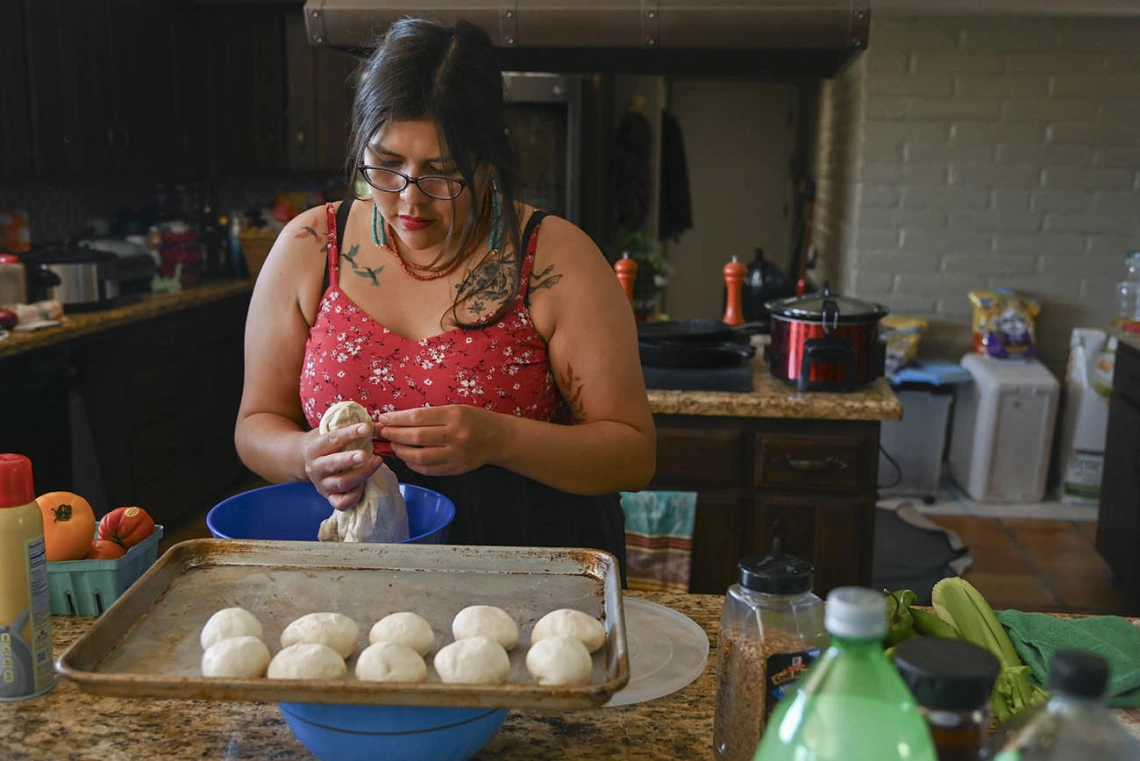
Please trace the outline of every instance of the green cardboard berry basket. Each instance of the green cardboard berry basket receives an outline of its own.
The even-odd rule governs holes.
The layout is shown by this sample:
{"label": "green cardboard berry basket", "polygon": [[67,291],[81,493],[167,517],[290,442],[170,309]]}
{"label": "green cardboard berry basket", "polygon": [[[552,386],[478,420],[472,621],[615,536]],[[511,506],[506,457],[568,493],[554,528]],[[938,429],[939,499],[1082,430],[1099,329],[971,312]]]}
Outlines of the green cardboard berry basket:
{"label": "green cardboard berry basket", "polygon": [[156,525],[152,535],[129,550],[123,557],[109,560],[87,560],[47,562],[51,614],[55,616],[99,616],[156,562],[158,551],[158,546],[163,534],[163,526]]}

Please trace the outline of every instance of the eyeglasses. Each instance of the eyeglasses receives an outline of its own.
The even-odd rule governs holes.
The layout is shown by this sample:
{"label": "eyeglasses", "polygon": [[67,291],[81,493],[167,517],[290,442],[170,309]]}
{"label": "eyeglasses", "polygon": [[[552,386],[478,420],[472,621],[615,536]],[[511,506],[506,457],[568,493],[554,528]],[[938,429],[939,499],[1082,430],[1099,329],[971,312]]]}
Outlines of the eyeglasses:
{"label": "eyeglasses", "polygon": [[398,171],[361,164],[358,168],[367,183],[378,190],[395,193],[402,192],[409,183],[414,184],[429,197],[441,200],[450,200],[460,195],[466,185],[465,181],[453,177],[428,175],[417,177],[413,177]]}

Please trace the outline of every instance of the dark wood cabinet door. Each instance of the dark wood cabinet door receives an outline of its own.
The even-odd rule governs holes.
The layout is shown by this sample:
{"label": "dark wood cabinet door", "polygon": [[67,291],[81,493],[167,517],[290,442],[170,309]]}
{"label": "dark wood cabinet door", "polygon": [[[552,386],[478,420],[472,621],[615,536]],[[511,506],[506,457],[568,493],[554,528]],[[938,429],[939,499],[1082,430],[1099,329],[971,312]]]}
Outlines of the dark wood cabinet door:
{"label": "dark wood cabinet door", "polygon": [[813,563],[815,567],[815,591],[822,596],[839,585],[870,585],[873,554],[873,501],[853,501],[831,498],[786,497],[766,494],[757,498],[747,516],[746,538],[743,550],[744,554],[775,552],[790,554]]}
{"label": "dark wood cabinet door", "polygon": [[0,0],[0,18],[6,19],[0,26],[0,176],[7,178],[17,178],[30,175],[33,169],[32,146],[32,117],[29,96],[23,5],[22,0]]}
{"label": "dark wood cabinet door", "polygon": [[170,64],[170,86],[167,94],[169,123],[163,126],[163,162],[169,164],[173,172],[181,176],[200,177],[208,173],[208,139],[206,113],[207,74],[204,31],[198,9],[187,5],[174,5],[169,8],[170,44],[167,54]]}
{"label": "dark wood cabinet door", "polygon": [[[1140,595],[1140,560],[1137,555],[1140,544],[1140,406],[1133,403],[1129,397],[1133,393],[1140,399],[1140,387],[1126,389],[1118,376],[1111,401],[1106,440],[1105,458],[1095,547],[1119,579]],[[1117,373],[1121,369],[1118,356]]]}
{"label": "dark wood cabinet door", "polygon": [[323,47],[313,47],[308,40],[301,12],[289,11],[285,17],[286,63],[289,124],[287,137],[290,168],[299,171],[340,172],[344,167],[354,91],[354,77],[359,61],[349,54]]}
{"label": "dark wood cabinet door", "polygon": [[690,582],[690,592],[705,594],[723,594],[729,585],[734,582],[736,565],[742,554],[741,544],[744,533],[744,513],[746,498],[739,492],[699,493],[694,528]]}

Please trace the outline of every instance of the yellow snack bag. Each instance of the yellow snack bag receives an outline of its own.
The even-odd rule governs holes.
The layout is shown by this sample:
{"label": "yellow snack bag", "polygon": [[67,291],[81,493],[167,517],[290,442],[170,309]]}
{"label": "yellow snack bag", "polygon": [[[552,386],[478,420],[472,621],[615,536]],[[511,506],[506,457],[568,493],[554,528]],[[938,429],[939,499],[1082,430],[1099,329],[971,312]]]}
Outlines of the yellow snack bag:
{"label": "yellow snack bag", "polygon": [[1029,358],[1035,356],[1035,320],[1040,311],[1040,304],[1036,300],[1005,289],[996,289],[991,291],[970,291],[969,298],[974,307],[973,318],[973,348],[975,352],[997,358]]}
{"label": "yellow snack bag", "polygon": [[914,364],[917,358],[918,344],[928,325],[928,321],[915,317],[896,315],[887,315],[880,321],[880,335],[886,344],[886,375],[891,376],[901,369]]}

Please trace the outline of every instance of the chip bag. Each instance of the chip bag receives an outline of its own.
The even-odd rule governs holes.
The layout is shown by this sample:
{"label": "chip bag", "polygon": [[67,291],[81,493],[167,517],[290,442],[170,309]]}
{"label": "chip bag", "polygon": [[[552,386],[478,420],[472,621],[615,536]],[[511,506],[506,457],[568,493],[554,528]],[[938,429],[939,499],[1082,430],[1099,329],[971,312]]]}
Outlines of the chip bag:
{"label": "chip bag", "polygon": [[973,318],[973,348],[975,352],[997,358],[1030,358],[1035,356],[1035,320],[1040,311],[1040,305],[1038,301],[1005,289],[996,289],[991,291],[970,291],[969,298],[974,307]]}
{"label": "chip bag", "polygon": [[893,376],[899,370],[914,364],[917,359],[919,341],[928,327],[928,322],[918,318],[906,316],[889,315],[882,318],[880,325],[880,335],[886,346],[886,363],[885,372],[888,377]]}

